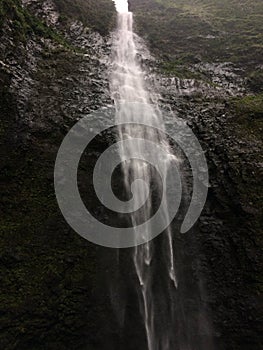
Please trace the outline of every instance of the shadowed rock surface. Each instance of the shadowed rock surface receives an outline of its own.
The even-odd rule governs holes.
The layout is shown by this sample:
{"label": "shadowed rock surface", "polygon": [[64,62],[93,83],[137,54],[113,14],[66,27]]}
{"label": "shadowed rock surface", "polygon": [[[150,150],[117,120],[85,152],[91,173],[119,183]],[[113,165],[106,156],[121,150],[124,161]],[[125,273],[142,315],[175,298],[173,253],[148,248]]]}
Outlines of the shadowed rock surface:
{"label": "shadowed rock surface", "polygon": [[[58,148],[68,130],[79,118],[112,103],[109,95],[108,80],[111,44],[110,34],[115,22],[115,11],[111,0],[73,1],[3,0],[0,5],[0,51],[1,179],[2,185],[0,259],[1,264],[0,321],[0,349],[89,349],[145,349],[145,339],[138,316],[139,312],[130,284],[134,277],[134,272],[129,270],[129,251],[121,251],[122,271],[117,270],[118,262],[116,252],[93,245],[81,238],[68,227],[58,209],[53,188],[53,168]],[[161,105],[166,111],[173,110],[192,127],[206,152],[210,173],[209,197],[204,211],[194,232],[174,239],[179,251],[183,251],[181,271],[190,279],[183,288],[186,292],[197,286],[202,293],[197,307],[194,293],[184,300],[185,305],[189,305],[189,313],[197,317],[200,305],[207,305],[207,311],[213,320],[216,348],[224,350],[261,350],[260,327],[260,305],[258,297],[262,291],[260,248],[262,244],[262,186],[262,61],[262,39],[260,35],[262,7],[258,1],[253,2],[248,23],[236,29],[228,50],[224,50],[228,36],[223,33],[224,22],[213,1],[208,2],[213,9],[208,20],[203,10],[208,1],[184,2],[183,8],[178,1],[130,0],[130,5],[135,14],[138,30],[149,44],[155,57],[141,51],[142,64],[149,70],[148,83],[159,92]],[[108,135],[105,140],[97,140],[90,151],[93,160],[110,141],[112,136]],[[126,323],[121,330],[112,306],[121,305],[126,311]],[[113,280],[120,281],[120,292],[109,287]],[[166,120],[167,128],[172,128],[173,120],[167,112]],[[169,27],[173,18],[180,18],[175,27]],[[250,31],[243,42],[247,24]],[[92,171],[83,166],[83,173]],[[227,21],[231,29],[231,15]],[[124,272],[129,274],[128,283]],[[235,18],[234,24],[241,23]]]}

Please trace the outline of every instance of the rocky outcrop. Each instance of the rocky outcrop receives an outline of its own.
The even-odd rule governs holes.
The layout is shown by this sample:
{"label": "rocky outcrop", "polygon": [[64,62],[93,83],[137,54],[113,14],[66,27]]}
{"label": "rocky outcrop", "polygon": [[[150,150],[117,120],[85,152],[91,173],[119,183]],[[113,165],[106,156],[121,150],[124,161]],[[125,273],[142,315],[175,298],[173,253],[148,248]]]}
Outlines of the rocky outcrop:
{"label": "rocky outcrop", "polygon": [[[201,301],[212,318],[215,349],[229,350],[246,349],[261,349],[262,341],[260,334],[260,305],[259,296],[262,292],[261,282],[262,265],[260,257],[262,249],[262,185],[262,151],[262,125],[263,99],[260,93],[260,71],[258,58],[245,51],[242,59],[237,61],[234,56],[227,62],[222,61],[229,55],[224,43],[228,39],[223,32],[215,34],[214,29],[221,26],[219,22],[213,25],[209,18],[216,18],[222,4],[211,1],[206,2],[213,10],[204,19],[206,8],[203,1],[185,2],[180,6],[175,2],[169,2],[150,0],[130,0],[130,7],[134,14],[137,28],[155,54],[155,60],[148,57],[142,59],[149,71],[149,84],[156,87],[163,110],[167,111],[166,120],[166,128],[172,132],[173,128],[172,120],[175,115],[187,122],[198,138],[205,152],[209,167],[210,185],[207,203],[198,224],[193,233],[180,237],[176,244],[183,247],[186,256],[182,257],[185,275],[193,279],[191,288],[198,289]],[[234,51],[243,46],[242,27],[239,34],[235,33],[237,45],[229,49]],[[184,292],[188,299],[188,305],[198,305],[197,301],[187,287]],[[234,21],[229,12],[225,17],[229,22]],[[221,43],[214,38],[221,35]],[[250,75],[259,78],[251,81]],[[194,318],[194,306],[190,318]],[[258,29],[255,21],[254,30]],[[189,306],[184,306],[189,311]]]}
{"label": "rocky outcrop", "polygon": [[[53,171],[57,150],[67,131],[78,119],[101,106],[110,102],[107,74],[107,64],[110,49],[107,36],[103,36],[79,21],[69,19],[62,23],[60,19],[62,15],[52,1],[23,1],[23,5],[18,1],[8,1],[4,3],[5,18],[1,25],[0,57],[1,129],[2,150],[1,181],[3,188],[1,210],[1,251],[0,256],[1,268],[0,347],[4,349],[82,349],[102,348],[105,341],[102,335],[108,328],[104,319],[109,306],[101,301],[104,290],[97,293],[96,286],[101,284],[99,257],[103,252],[71,231],[62,217],[57,206],[53,185]],[[114,328],[114,319],[109,327]],[[106,324],[103,332],[100,328]]]}
{"label": "rocky outcrop", "polygon": [[[1,25],[0,57],[1,129],[3,160],[1,166],[1,182],[4,189],[2,194],[0,256],[1,267],[0,346],[4,349],[106,349],[126,348],[133,350],[144,344],[143,327],[135,316],[139,313],[130,288],[122,274],[126,271],[134,277],[127,261],[128,254],[119,253],[125,269],[121,272],[117,269],[117,259],[114,252],[93,245],[81,238],[68,227],[58,210],[53,187],[53,169],[58,148],[69,128],[80,118],[100,108],[111,104],[108,83],[110,44],[108,33],[114,22],[114,11],[110,0],[83,1],[49,0],[4,0],[0,7]],[[167,47],[167,42],[163,41],[163,47],[157,48],[155,61],[144,49],[139,54],[143,64],[149,71],[146,82],[158,91],[162,107],[186,121],[194,130],[206,153],[210,171],[210,186],[207,204],[194,233],[175,238],[178,253],[184,251],[181,258],[181,271],[190,281],[184,285],[184,306],[195,323],[199,320],[199,305],[213,320],[215,347],[221,350],[261,350],[259,327],[260,262],[261,228],[260,208],[263,202],[260,196],[261,141],[260,96],[250,96],[251,92],[259,92],[260,74],[253,78],[239,65],[219,61],[207,62],[197,53],[193,59],[174,63],[174,59],[158,52]],[[109,288],[108,280],[118,279],[121,288],[128,295],[126,309],[132,328],[122,324],[122,330],[109,304],[120,305],[119,294]],[[205,24],[205,43],[211,43],[218,34]],[[91,6],[95,2],[107,9],[105,18],[100,16]],[[95,157],[105,145],[103,141],[97,141],[90,153]],[[194,37],[187,42],[195,42],[198,52],[201,47]],[[135,11],[139,1],[129,0]],[[146,26],[146,41],[151,31],[151,26]],[[197,287],[201,292],[197,296],[190,290]],[[151,0],[144,0],[139,3],[146,6]],[[158,17],[160,5],[154,5]],[[90,171],[84,167],[82,177]],[[261,71],[260,65],[255,64],[257,71]],[[171,117],[166,124],[172,127]],[[74,10],[69,14],[69,3]],[[85,23],[83,16],[90,21]]]}
{"label": "rocky outcrop", "polygon": [[[175,115],[187,122],[198,138],[205,152],[209,167],[210,185],[207,203],[197,226],[193,231],[194,237],[190,234],[180,237],[179,242],[183,246],[186,255],[183,259],[185,266],[184,275],[198,276],[192,287],[197,289],[197,283],[201,284],[200,297],[203,303],[207,305],[208,312],[213,318],[214,349],[252,349],[260,349],[262,346],[260,334],[260,305],[259,296],[262,292],[260,275],[262,271],[261,255],[262,243],[261,229],[262,225],[262,198],[261,194],[262,162],[262,138],[257,130],[262,130],[262,95],[252,95],[244,68],[231,63],[220,63],[220,52],[216,62],[192,62],[181,60],[179,64],[171,65],[171,57],[159,53],[157,48],[155,60],[146,61],[145,65],[149,68],[149,84],[153,85],[160,94],[160,104],[166,112],[166,128],[172,132],[173,128],[172,120]],[[135,1],[130,1],[139,29],[141,25],[140,11],[144,5],[156,18],[158,11],[152,1],[147,0],[139,4]],[[194,294],[185,289],[189,304],[197,304]],[[167,40],[167,53],[172,42]],[[146,43],[149,38],[147,31],[145,37]],[[152,30],[150,21],[148,30]],[[139,15],[136,17],[137,5]],[[193,319],[195,312],[190,313]],[[160,33],[159,40],[163,39]]]}

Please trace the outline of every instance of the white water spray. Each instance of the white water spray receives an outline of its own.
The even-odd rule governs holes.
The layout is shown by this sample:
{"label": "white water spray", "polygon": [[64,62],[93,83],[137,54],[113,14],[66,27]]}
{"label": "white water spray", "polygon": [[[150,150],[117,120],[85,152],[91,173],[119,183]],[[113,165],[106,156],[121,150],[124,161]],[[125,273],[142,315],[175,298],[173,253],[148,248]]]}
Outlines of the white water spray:
{"label": "white water spray", "polygon": [[[142,154],[141,160],[149,150],[136,140],[141,139],[146,139],[167,148],[167,158],[160,160],[163,168],[168,170],[170,162],[175,160],[165,136],[153,127],[164,130],[164,126],[161,113],[158,107],[153,101],[155,100],[145,87],[144,73],[138,60],[138,49],[133,31],[133,15],[128,10],[128,0],[114,0],[118,13],[118,26],[115,34],[114,45],[113,70],[111,84],[112,96],[116,104],[116,123],[134,123],[152,125],[153,129],[139,125],[125,125],[119,127],[119,140],[133,139],[132,147],[128,147],[122,144],[119,151],[121,159],[132,159],[128,162],[123,162],[123,175],[127,193],[133,189],[134,211],[131,215],[131,223],[136,232],[136,226],[143,222],[147,222],[153,212],[153,200],[150,188],[154,186],[159,194],[165,197],[165,184],[161,184],[153,169],[149,166],[136,159],[134,155]],[[134,248],[133,259],[141,292],[141,311],[144,321],[146,331],[148,350],[169,349],[169,339],[157,339],[155,325],[155,308],[152,287],[152,273],[151,264],[154,257],[154,249],[152,241]],[[173,243],[170,229],[167,229],[167,249],[168,259],[167,274],[176,288],[177,285],[174,263]],[[137,179],[142,180],[148,186],[132,186]],[[144,234],[148,236],[152,226],[149,224]],[[163,215],[166,221],[167,210]],[[146,203],[141,209],[141,203]]]}
{"label": "white water spray", "polygon": [[115,2],[116,9],[118,13],[128,13],[128,1],[126,0],[113,0],[114,4]]}

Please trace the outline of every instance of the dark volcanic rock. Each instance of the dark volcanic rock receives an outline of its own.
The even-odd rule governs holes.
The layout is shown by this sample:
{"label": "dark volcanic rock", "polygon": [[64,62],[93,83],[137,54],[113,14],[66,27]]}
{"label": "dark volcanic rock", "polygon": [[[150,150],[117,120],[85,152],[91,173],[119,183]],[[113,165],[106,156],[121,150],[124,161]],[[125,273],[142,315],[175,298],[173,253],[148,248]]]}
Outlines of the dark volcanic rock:
{"label": "dark volcanic rock", "polygon": [[[110,39],[107,34],[114,24],[114,16],[111,0],[74,1],[74,11],[69,12],[72,1],[60,0],[56,1],[22,0],[3,0],[0,6],[0,56],[1,148],[2,152],[1,177],[2,185],[0,259],[1,266],[0,319],[0,348],[9,350],[76,349],[90,350],[145,349],[145,338],[136,300],[131,284],[135,277],[130,269],[129,252],[120,252],[120,259],[124,268],[117,270],[118,262],[115,252],[92,245],[72,231],[65,222],[57,206],[53,185],[53,170],[57,152],[61,142],[71,126],[82,117],[111,104],[108,83]],[[149,70],[146,82],[158,91],[162,108],[176,114],[190,125],[205,150],[210,172],[210,186],[207,204],[195,229],[187,235],[175,237],[178,268],[183,287],[180,291],[183,305],[190,320],[191,336],[196,339],[192,325],[200,324],[200,330],[206,340],[206,332],[214,334],[216,350],[261,350],[259,295],[262,291],[260,254],[262,221],[261,212],[262,203],[260,178],[262,165],[261,149],[262,145],[261,96],[245,96],[249,91],[260,92],[262,66],[256,62],[259,48],[243,55],[238,65],[220,60],[230,58],[229,50],[222,48],[220,34],[226,40],[226,34],[199,19],[194,27],[184,20],[181,11],[173,10],[166,14],[179,16],[183,22],[175,24],[175,30],[182,24],[190,33],[194,30],[205,30],[205,37],[189,38],[185,41],[185,30],[175,31],[172,36],[180,34],[179,46],[173,48],[175,57],[168,56],[170,38],[152,40],[152,34],[156,34],[156,23],[144,27],[145,35],[158,54],[156,61],[143,49],[139,56],[145,68]],[[94,143],[89,155],[94,159],[115,135],[110,134]],[[112,313],[111,305],[125,309],[128,326]],[[106,10],[106,17],[97,16],[90,4],[100,4]],[[131,1],[134,11],[138,5],[148,7],[150,0]],[[163,4],[155,4],[153,20],[158,17]],[[173,118],[166,115],[167,128],[173,128]],[[118,281],[120,291],[109,287],[111,281]],[[187,46],[196,50],[191,57],[183,49]],[[84,165],[80,177],[92,171]],[[213,321],[213,330],[207,323],[206,313]],[[202,43],[211,48],[211,55],[203,49]],[[222,49],[222,56],[215,58],[218,47]],[[243,49],[243,45],[234,47],[239,54]],[[87,203],[92,202],[94,198],[87,198]],[[190,15],[192,24],[196,17]],[[139,12],[137,25],[140,30]],[[246,68],[245,73],[242,65],[244,60]],[[161,240],[160,236],[156,242],[157,247]],[[204,60],[208,56],[212,59],[208,62]],[[80,186],[86,189],[84,180]],[[167,23],[164,19],[162,29]]]}
{"label": "dark volcanic rock", "polygon": [[111,102],[108,89],[107,67],[110,48],[108,42],[109,38],[84,26],[81,22],[69,19],[65,25],[58,21],[60,15],[52,1],[22,1],[29,9],[21,6],[20,1],[4,1],[7,13],[1,25],[0,57],[1,129],[1,149],[2,153],[1,172],[2,195],[1,208],[1,233],[0,254],[1,268],[0,349],[102,349],[110,334],[116,333],[113,318],[109,324],[105,320],[109,306],[104,300],[108,292],[102,280],[100,257],[105,251],[91,244],[74,233],[65,222],[57,206],[53,185],[53,171],[57,152],[61,142],[69,129],[77,120]]}

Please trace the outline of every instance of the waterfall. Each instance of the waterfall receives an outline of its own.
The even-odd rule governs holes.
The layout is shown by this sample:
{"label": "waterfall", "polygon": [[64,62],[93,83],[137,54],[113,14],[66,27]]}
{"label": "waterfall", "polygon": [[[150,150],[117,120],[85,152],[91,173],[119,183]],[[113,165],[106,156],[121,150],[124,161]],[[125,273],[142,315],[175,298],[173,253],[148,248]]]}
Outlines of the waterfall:
{"label": "waterfall", "polygon": [[[152,167],[140,161],[149,150],[147,145],[143,146],[138,139],[146,139],[161,145],[167,149],[167,158],[159,160],[162,167],[168,171],[170,162],[177,161],[170,149],[169,143],[164,134],[157,130],[164,130],[164,125],[161,113],[152,94],[148,90],[145,85],[145,76],[138,57],[138,48],[133,31],[133,14],[128,11],[128,2],[124,0],[115,0],[116,7],[118,12],[118,23],[113,45],[113,69],[111,83],[111,92],[116,108],[116,123],[122,124],[119,128],[119,140],[132,140],[132,144],[121,144],[119,151],[121,160],[130,159],[122,162],[122,169],[128,200],[132,196],[133,209],[129,219],[135,233],[139,224],[147,221],[154,211],[155,201],[162,196],[166,196],[165,184],[161,183],[156,173]],[[171,349],[168,331],[159,332],[156,325],[157,312],[153,288],[153,275],[154,245],[151,240],[141,246],[134,243],[133,258],[135,270],[137,274],[141,313],[144,321],[148,350]],[[168,303],[169,297],[169,288],[177,288],[177,282],[174,263],[174,254],[171,230],[167,229],[165,242],[166,246],[167,284],[163,286],[165,295]],[[152,228],[151,224],[147,224],[144,233],[146,240]],[[172,307],[168,304],[165,318],[172,317]],[[147,186],[135,186],[136,179],[141,179]],[[167,211],[164,210],[163,219],[166,220]],[[166,319],[166,323],[171,325],[173,321]],[[144,127],[143,124],[149,125],[154,128]],[[155,197],[153,193],[151,188],[155,189]],[[132,122],[139,125],[128,124]]]}

